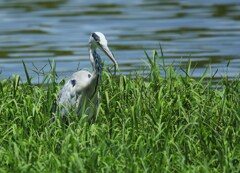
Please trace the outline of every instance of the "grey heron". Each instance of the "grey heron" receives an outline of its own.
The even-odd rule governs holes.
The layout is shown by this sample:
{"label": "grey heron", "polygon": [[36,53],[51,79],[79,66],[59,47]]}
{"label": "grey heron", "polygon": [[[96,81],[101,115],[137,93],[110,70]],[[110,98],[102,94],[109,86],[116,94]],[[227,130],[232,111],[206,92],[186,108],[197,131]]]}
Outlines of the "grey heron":
{"label": "grey heron", "polygon": [[61,115],[66,116],[73,111],[80,116],[83,113],[87,115],[90,120],[96,113],[97,108],[99,103],[99,97],[98,88],[101,80],[102,70],[102,64],[101,59],[96,50],[98,48],[104,52],[110,59],[114,64],[116,70],[117,63],[111,51],[109,50],[106,38],[101,32],[95,32],[90,35],[89,44],[89,58],[91,62],[93,68],[92,73],[88,71],[83,70],[73,73],[69,80],[66,83],[61,90],[58,96],[58,107],[56,111],[59,110]]}

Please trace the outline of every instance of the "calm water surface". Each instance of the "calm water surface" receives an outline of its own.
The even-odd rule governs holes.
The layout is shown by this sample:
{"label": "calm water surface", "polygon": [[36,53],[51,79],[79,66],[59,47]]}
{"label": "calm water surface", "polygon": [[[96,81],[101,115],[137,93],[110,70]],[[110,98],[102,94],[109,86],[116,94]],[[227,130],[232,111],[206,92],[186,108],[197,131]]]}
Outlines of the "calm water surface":
{"label": "calm water surface", "polygon": [[[23,59],[30,70],[31,75],[35,75],[34,68],[40,69],[47,64],[49,59],[54,59],[57,63],[57,70],[61,77],[65,77],[80,68],[91,67],[88,58],[88,41],[90,33],[94,31],[99,31],[104,33],[108,40],[110,49],[113,51],[122,72],[128,74],[138,70],[145,65],[146,58],[143,50],[147,50],[150,54],[152,49],[159,49],[159,43],[161,44],[166,58],[166,63],[173,63],[177,66],[186,66],[190,58],[196,68],[193,74],[196,77],[201,75],[211,63],[213,72],[218,69],[218,77],[227,73],[231,76],[235,76],[239,74],[240,66],[240,0],[205,0],[199,1],[187,0],[177,1],[173,0],[169,1],[159,0],[133,0],[129,1],[119,0],[25,0],[0,0],[0,78],[4,78],[9,77],[13,74],[19,74],[24,77],[24,72],[22,62]],[[102,55],[105,62],[110,64],[111,62]],[[230,64],[227,71],[226,65],[230,59]],[[46,72],[49,67],[48,65],[44,68]]]}

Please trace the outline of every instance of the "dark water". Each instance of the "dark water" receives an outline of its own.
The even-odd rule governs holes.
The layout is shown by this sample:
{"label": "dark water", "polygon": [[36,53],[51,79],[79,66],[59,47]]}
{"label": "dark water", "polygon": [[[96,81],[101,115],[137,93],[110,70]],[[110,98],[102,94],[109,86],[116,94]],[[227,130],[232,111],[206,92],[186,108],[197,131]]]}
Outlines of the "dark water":
{"label": "dark water", "polygon": [[[208,65],[212,64],[212,71],[218,70],[218,77],[227,73],[231,76],[235,76],[239,74],[240,66],[240,0],[204,0],[200,1],[186,0],[177,1],[145,0],[133,0],[129,1],[119,0],[21,0],[0,0],[0,78],[5,78],[15,74],[19,74],[24,77],[24,72],[22,62],[24,59],[29,69],[35,70],[34,66],[39,69],[48,63],[48,59],[57,61],[57,70],[60,75],[65,76],[70,74],[78,68],[90,67],[88,56],[88,41],[90,33],[94,31],[99,31],[104,33],[108,40],[110,49],[112,50],[119,64],[121,71],[127,74],[138,70],[145,65],[146,58],[144,54],[144,49],[151,53],[151,50],[159,48],[160,42],[166,57],[165,62],[170,63],[174,62],[175,66],[186,66],[190,58],[195,68],[194,76],[198,76],[203,73]],[[111,62],[102,56],[107,64]],[[226,66],[230,59],[230,64],[227,70]],[[30,70],[31,75],[34,75],[34,71]],[[49,66],[47,65],[44,70],[47,71]]]}

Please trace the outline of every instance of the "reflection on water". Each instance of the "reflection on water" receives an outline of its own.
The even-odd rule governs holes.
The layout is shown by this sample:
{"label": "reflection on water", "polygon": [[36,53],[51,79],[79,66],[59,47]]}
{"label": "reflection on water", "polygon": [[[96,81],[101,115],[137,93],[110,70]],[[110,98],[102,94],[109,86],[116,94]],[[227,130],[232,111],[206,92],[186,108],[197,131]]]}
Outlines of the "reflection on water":
{"label": "reflection on water", "polygon": [[[226,65],[230,59],[230,66],[228,69],[228,75],[234,76],[239,74],[240,60],[240,4],[239,0],[210,0],[197,1],[185,0],[181,1],[139,0],[132,0],[127,3],[121,0],[112,1],[110,0],[104,0],[100,1],[96,0],[20,0],[1,0],[0,5],[0,69],[2,72],[0,78],[12,76],[11,74],[19,74],[24,77],[24,72],[22,64],[23,59],[29,68],[33,69],[32,63],[39,68],[47,64],[49,59],[54,59],[57,63],[57,72],[63,76],[68,75],[77,69],[80,62],[80,68],[86,67],[90,67],[88,56],[88,41],[90,33],[94,31],[99,31],[104,33],[109,41],[109,46],[113,51],[119,63],[121,71],[127,74],[140,69],[140,67],[145,65],[146,58],[144,54],[144,50],[151,52],[150,50],[159,48],[159,42],[162,45],[167,63],[175,62],[175,65],[187,65],[190,58],[196,67],[195,71],[193,75],[197,76],[201,75],[209,64],[212,64],[212,71],[218,69],[218,75],[226,74]],[[106,62],[111,63],[106,58],[102,55]]]}

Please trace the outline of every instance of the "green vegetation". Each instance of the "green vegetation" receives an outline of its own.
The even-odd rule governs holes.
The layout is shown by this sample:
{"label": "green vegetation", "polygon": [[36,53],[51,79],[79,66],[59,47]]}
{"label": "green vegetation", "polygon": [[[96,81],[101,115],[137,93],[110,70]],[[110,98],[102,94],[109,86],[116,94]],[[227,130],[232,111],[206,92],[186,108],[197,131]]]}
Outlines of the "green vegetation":
{"label": "green vegetation", "polygon": [[[105,72],[100,92],[101,102],[95,123],[87,123],[83,118],[79,121],[74,114],[69,116],[74,120],[67,126],[59,119],[52,123],[53,111],[53,103],[61,86],[55,82],[55,67],[52,65],[52,71],[47,75],[43,82],[36,85],[32,84],[31,77],[27,76],[27,83],[21,82],[20,76],[15,76],[11,79],[5,79],[0,82],[0,114],[1,118],[0,127],[0,172],[240,172],[240,82],[238,78],[231,80],[224,76],[213,84],[213,78],[207,78],[205,73],[201,79],[195,79],[189,76],[190,66],[186,69],[186,75],[178,75],[172,66],[157,65],[159,60],[157,53],[154,51],[153,58],[148,57],[150,71],[147,76],[136,75],[132,77],[121,75],[117,77]],[[27,68],[24,66],[27,74]]]}

